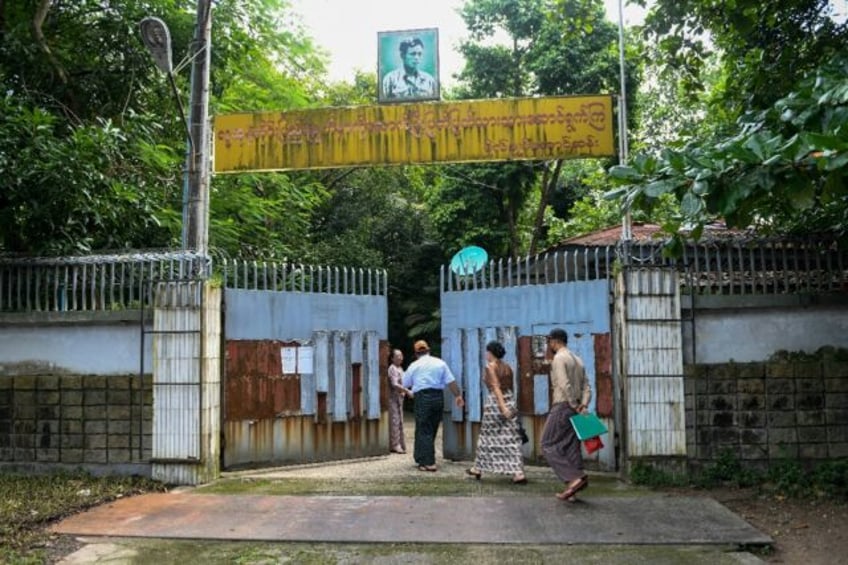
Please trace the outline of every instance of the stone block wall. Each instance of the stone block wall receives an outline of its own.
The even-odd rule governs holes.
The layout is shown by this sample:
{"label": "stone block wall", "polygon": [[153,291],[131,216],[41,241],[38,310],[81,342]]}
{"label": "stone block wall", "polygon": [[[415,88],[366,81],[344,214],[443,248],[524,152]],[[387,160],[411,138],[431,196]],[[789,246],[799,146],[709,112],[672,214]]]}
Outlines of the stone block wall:
{"label": "stone block wall", "polygon": [[64,466],[89,468],[102,466],[117,467],[146,463],[150,458],[152,438],[152,378],[148,375],[99,376],[53,375],[0,376],[0,465],[25,468]]}
{"label": "stone block wall", "polygon": [[827,360],[788,360],[771,362],[689,365],[685,367],[686,432],[688,459],[695,465],[708,463],[729,449],[739,460],[753,467],[764,468],[773,460],[789,458],[812,462],[831,458],[848,457],[848,362]]}

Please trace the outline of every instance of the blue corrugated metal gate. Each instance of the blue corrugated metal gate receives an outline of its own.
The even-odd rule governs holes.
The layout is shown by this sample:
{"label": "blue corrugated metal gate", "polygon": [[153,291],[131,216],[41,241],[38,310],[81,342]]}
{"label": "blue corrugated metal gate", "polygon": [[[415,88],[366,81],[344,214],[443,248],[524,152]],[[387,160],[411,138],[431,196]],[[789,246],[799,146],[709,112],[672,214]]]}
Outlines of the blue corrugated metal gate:
{"label": "blue corrugated metal gate", "polygon": [[296,463],[385,453],[388,449],[387,388],[384,378],[387,361],[387,304],[385,271],[318,268],[277,264],[237,263],[228,270],[225,264],[225,337],[223,435],[223,467],[228,468],[249,465]]}
{"label": "blue corrugated metal gate", "polygon": [[569,348],[583,359],[593,392],[590,409],[603,418],[611,433],[605,439],[606,447],[595,456],[601,468],[614,469],[616,465],[614,442],[607,439],[614,437],[611,334],[611,286],[608,277],[611,253],[606,249],[601,255],[594,249],[547,255],[515,264],[490,264],[472,277],[443,276],[441,299],[442,323],[442,353],[465,392],[467,405],[464,412],[447,402],[444,437],[444,456],[455,459],[472,459],[486,394],[480,375],[485,364],[485,343],[494,339],[501,341],[507,350],[506,360],[514,369],[519,410],[531,440],[524,448],[526,457],[531,460],[538,459],[541,431],[550,406],[546,342],[545,337],[552,328],[561,327],[569,333]]}

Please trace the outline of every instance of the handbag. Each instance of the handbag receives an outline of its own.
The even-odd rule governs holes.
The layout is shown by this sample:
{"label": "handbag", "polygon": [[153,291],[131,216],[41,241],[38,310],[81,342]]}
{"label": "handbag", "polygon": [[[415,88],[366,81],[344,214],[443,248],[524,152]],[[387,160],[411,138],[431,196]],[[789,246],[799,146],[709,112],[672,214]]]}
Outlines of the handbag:
{"label": "handbag", "polygon": [[527,434],[520,421],[517,421],[518,429],[518,434],[521,439],[522,444],[525,444],[529,442],[529,438]]}

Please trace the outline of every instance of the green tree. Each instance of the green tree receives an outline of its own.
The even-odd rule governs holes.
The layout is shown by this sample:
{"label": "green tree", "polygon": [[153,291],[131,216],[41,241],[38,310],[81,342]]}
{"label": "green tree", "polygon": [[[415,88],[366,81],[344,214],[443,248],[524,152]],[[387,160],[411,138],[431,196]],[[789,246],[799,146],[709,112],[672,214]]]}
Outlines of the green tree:
{"label": "green tree", "polygon": [[[469,0],[463,6],[461,12],[471,37],[459,47],[467,62],[459,76],[460,85],[453,94],[459,98],[610,93],[618,90],[618,29],[606,20],[602,2],[590,0]],[[539,245],[545,242],[545,211],[559,189],[569,186],[583,188],[582,182],[560,181],[564,168],[560,160],[546,163],[532,162],[464,166],[451,168],[439,190],[444,209],[433,213],[443,216],[439,224],[466,235],[461,243],[482,244],[488,236],[491,251],[516,256],[523,252],[535,253]],[[635,88],[636,72],[630,72],[630,87]],[[493,43],[493,38],[507,37],[504,44]],[[483,192],[472,197],[463,195],[473,191]],[[527,214],[527,206],[532,204],[536,209]],[[526,232],[531,236],[525,239],[522,234]],[[459,241],[454,235],[448,240]]]}
{"label": "green tree", "polygon": [[[827,1],[805,0],[782,3],[779,11],[767,4],[745,1],[727,2],[719,6],[707,1],[670,2],[659,0],[649,16],[645,28],[670,65],[677,65],[677,83],[684,95],[705,97],[706,126],[677,146],[637,155],[627,167],[614,167],[609,175],[624,186],[610,196],[622,196],[622,206],[649,214],[661,198],[677,201],[680,211],[665,226],[674,246],[680,243],[680,229],[698,238],[705,223],[721,217],[731,226],[763,230],[808,232],[824,230],[846,233],[844,169],[848,159],[845,133],[846,105],[846,24],[831,20]],[[707,53],[715,63],[714,81],[703,82]],[[713,54],[703,38],[712,37]]]}
{"label": "green tree", "polygon": [[[72,3],[41,0],[34,2],[0,2],[0,88],[4,94],[0,131],[0,215],[5,223],[0,230],[0,249],[33,253],[83,252],[95,248],[151,247],[178,243],[180,234],[185,133],[165,78],[154,67],[139,38],[138,22],[148,14],[162,18],[171,30],[175,61],[187,54],[193,37],[195,1],[181,0],[80,0]],[[284,0],[221,0],[214,3],[211,86],[213,111],[300,108],[312,103],[324,72],[323,62],[311,41],[290,17],[290,4]],[[322,201],[323,192],[310,180],[302,186],[283,176],[267,177],[218,177],[212,183],[210,242],[233,254],[264,247],[285,250],[280,240],[299,241],[310,223],[303,216]],[[188,92],[186,72],[177,77],[181,92]]]}
{"label": "green tree", "polygon": [[448,259],[432,237],[431,218],[421,199],[438,173],[432,168],[409,166],[403,167],[362,168],[337,172],[331,196],[314,213],[310,242],[310,260],[318,263],[387,269],[389,280],[389,338],[393,344],[400,345],[415,337],[435,338],[439,329],[439,269]]}
{"label": "green tree", "polygon": [[[787,94],[805,74],[813,71],[825,60],[844,49],[848,32],[845,22],[838,23],[831,18],[832,6],[828,0],[784,0],[779,3],[744,0],[717,2],[713,0],[656,0],[646,18],[645,33],[658,47],[665,63],[681,70],[682,83],[688,91],[702,91],[706,58],[714,52],[719,53],[722,69],[719,84],[711,92],[715,105],[728,116],[730,124],[745,111],[766,109]],[[645,5],[645,0],[634,0],[637,4]]]}
{"label": "green tree", "polygon": [[651,210],[661,196],[672,195],[680,204],[680,214],[665,227],[678,245],[681,227],[690,230],[697,240],[705,223],[721,217],[732,227],[756,226],[760,230],[811,232],[833,231],[844,236],[848,225],[848,191],[845,180],[848,163],[848,57],[843,55],[804,77],[789,94],[764,111],[746,113],[738,120],[736,134],[695,141],[680,149],[663,151],[659,156],[638,155],[629,166],[612,168],[609,174],[624,186],[611,196],[623,196],[624,205],[641,210]]}

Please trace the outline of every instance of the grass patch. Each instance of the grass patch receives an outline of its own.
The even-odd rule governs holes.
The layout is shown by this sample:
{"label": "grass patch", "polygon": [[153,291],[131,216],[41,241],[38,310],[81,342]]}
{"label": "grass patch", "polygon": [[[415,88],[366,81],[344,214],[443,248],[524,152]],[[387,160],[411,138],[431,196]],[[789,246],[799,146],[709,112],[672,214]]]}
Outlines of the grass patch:
{"label": "grass patch", "polygon": [[164,490],[163,485],[149,479],[134,477],[95,477],[83,472],[42,475],[0,474],[0,563],[26,564],[44,562],[43,548],[50,535],[44,528],[53,521],[86,509],[122,497],[147,492]]}
{"label": "grass patch", "polygon": [[746,467],[731,451],[725,451],[712,463],[706,466],[699,472],[688,474],[673,474],[647,464],[639,463],[635,464],[630,473],[630,479],[634,484],[652,487],[673,487],[692,486],[707,489],[723,486],[732,486],[742,488],[755,487],[766,493],[795,498],[815,496],[843,501],[848,501],[848,459],[839,459],[821,462],[811,472],[795,460],[785,459],[774,462],[766,473]]}

